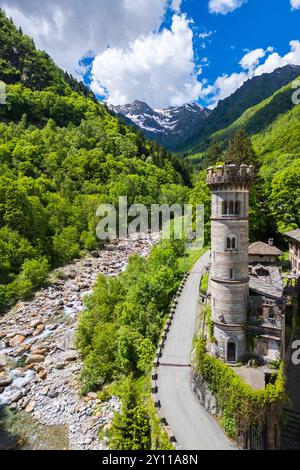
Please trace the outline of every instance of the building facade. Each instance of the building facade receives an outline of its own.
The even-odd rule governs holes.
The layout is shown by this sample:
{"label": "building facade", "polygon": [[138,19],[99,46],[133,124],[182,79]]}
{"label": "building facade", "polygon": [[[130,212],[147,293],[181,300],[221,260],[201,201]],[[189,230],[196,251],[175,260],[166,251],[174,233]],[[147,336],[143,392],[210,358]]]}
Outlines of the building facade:
{"label": "building facade", "polygon": [[246,330],[249,296],[249,265],[248,258],[249,236],[249,223],[248,219],[249,205],[249,189],[254,179],[254,170],[253,166],[231,164],[224,166],[218,166],[215,171],[211,167],[207,171],[207,182],[212,192],[211,239],[211,297],[212,319],[214,326],[214,335],[216,339],[215,354],[226,362],[233,363],[244,357],[246,353]]}
{"label": "building facade", "polygon": [[300,276],[300,229],[296,229],[287,233],[286,234],[289,240],[289,256],[291,264],[292,271],[295,276],[298,277]]}

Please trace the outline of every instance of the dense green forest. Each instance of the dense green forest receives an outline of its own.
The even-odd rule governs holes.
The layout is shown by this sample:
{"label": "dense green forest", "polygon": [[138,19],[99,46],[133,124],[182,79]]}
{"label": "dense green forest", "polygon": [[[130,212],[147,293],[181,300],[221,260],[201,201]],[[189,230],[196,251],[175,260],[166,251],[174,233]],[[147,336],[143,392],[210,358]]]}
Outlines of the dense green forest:
{"label": "dense green forest", "polygon": [[0,106],[0,303],[3,308],[20,298],[25,298],[44,281],[50,268],[64,263],[79,255],[84,250],[90,250],[98,246],[95,231],[97,206],[103,202],[117,203],[120,195],[128,195],[129,204],[136,202],[148,204],[160,201],[167,202],[179,191],[182,198],[189,193],[182,186],[190,184],[189,171],[184,163],[156,144],[148,142],[141,133],[124,125],[107,110],[105,106],[96,102],[94,97],[83,84],[79,84],[71,77],[61,71],[45,53],[36,50],[32,40],[23,34],[0,11],[0,79],[7,83],[7,103]]}

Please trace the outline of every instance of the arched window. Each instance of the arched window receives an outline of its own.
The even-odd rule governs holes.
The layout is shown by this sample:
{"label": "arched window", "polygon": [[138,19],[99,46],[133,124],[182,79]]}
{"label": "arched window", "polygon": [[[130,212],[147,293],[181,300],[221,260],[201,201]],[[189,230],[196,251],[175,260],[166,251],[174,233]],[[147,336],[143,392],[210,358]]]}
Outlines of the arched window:
{"label": "arched window", "polygon": [[226,246],[227,250],[230,250],[231,248],[231,238],[229,237],[227,237]]}
{"label": "arched window", "polygon": [[232,201],[223,201],[222,204],[222,214],[225,215],[239,215],[241,212],[241,206],[240,201],[236,201],[230,200]]}
{"label": "arched window", "polygon": [[237,241],[236,236],[232,235],[228,236],[227,235],[226,242],[226,251],[235,250],[237,250]]}
{"label": "arched window", "polygon": [[228,209],[228,205],[227,201],[223,201],[222,206],[222,213],[223,215],[227,215]]}

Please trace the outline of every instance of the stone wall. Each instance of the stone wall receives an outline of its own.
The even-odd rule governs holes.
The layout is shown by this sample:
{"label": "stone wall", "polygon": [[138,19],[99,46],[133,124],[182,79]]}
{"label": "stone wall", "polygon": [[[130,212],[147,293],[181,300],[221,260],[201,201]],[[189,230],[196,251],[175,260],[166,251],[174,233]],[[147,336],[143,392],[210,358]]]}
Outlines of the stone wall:
{"label": "stone wall", "polygon": [[[282,412],[281,406],[277,406],[272,410],[266,411],[264,422],[260,427],[252,427],[249,429],[240,429],[237,438],[236,443],[240,449],[251,450],[278,450],[280,445],[281,429],[280,425]],[[210,391],[208,385],[200,374],[195,370],[193,370],[192,389],[202,406],[212,415],[216,417],[221,417],[222,414],[216,399]]]}
{"label": "stone wall", "polygon": [[221,414],[220,410],[219,410],[216,398],[211,393],[207,384],[204,380],[200,374],[193,370],[192,381],[192,389],[200,403],[208,412],[214,416],[220,416]]}

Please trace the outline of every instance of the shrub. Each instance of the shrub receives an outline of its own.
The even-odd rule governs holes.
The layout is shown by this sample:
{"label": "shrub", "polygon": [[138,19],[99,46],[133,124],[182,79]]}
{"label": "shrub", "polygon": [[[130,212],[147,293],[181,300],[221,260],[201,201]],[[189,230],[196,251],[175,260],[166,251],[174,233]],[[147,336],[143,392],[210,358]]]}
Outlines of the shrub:
{"label": "shrub", "polygon": [[206,344],[203,338],[199,338],[196,350],[196,366],[198,371],[206,382],[211,392],[216,398],[223,415],[222,423],[231,434],[236,428],[236,432],[241,429],[246,430],[251,425],[261,424],[265,414],[265,411],[281,404],[286,399],[285,388],[285,382],[283,368],[283,363],[281,365],[274,385],[269,383],[264,390],[255,390],[250,386],[242,381],[229,366],[216,358],[209,355],[206,351]]}

